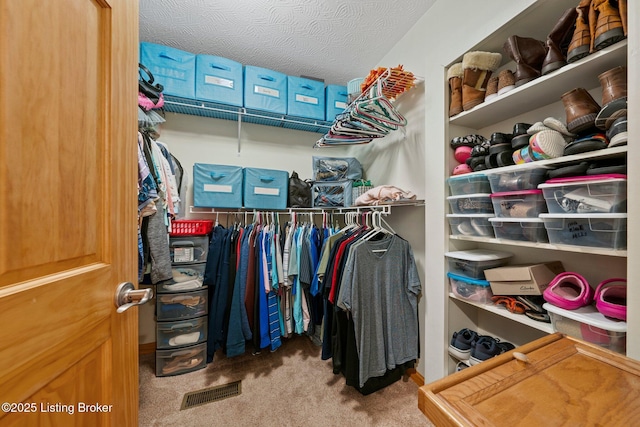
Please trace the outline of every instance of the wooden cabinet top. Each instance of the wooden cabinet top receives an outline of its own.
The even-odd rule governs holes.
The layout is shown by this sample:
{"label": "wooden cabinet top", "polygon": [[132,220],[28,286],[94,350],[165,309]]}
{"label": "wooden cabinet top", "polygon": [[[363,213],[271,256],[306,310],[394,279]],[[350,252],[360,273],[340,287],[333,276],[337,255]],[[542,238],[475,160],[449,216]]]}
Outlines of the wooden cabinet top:
{"label": "wooden cabinet top", "polygon": [[640,426],[640,362],[628,358],[600,347],[556,333],[545,337],[419,388],[419,408],[436,426],[588,426]]}

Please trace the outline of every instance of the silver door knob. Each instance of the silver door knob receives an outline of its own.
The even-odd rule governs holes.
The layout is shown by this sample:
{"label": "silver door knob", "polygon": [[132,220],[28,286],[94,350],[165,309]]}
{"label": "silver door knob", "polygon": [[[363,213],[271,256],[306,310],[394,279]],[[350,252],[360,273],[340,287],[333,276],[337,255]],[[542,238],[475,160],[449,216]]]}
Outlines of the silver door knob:
{"label": "silver door knob", "polygon": [[117,313],[121,313],[133,306],[143,304],[153,297],[153,291],[151,288],[143,289],[135,289],[134,285],[130,282],[123,282],[117,287],[115,298],[115,304],[117,308]]}

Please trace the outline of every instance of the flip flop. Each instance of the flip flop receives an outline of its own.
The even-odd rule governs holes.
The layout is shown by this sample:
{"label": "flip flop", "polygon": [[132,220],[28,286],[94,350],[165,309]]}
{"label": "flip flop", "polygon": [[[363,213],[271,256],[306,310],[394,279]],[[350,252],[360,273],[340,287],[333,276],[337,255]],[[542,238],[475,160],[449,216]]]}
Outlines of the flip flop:
{"label": "flip flop", "polygon": [[564,272],[559,274],[550,282],[548,286],[543,292],[544,299],[551,304],[558,307],[569,310],[574,310],[592,303],[594,292],[585,278],[579,274],[574,272]]}
{"label": "flip flop", "polygon": [[626,321],[627,313],[627,281],[623,278],[614,278],[603,281],[599,284],[595,291],[595,295],[596,307],[600,313],[607,317],[620,320]]}

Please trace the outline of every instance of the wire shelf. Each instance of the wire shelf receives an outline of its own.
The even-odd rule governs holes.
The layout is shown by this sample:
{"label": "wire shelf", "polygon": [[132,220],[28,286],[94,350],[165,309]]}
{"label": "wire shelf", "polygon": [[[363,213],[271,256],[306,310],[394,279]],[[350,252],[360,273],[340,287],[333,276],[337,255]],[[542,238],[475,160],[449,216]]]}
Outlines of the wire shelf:
{"label": "wire shelf", "polygon": [[235,121],[241,120],[243,122],[304,131],[324,134],[330,129],[332,122],[303,118],[256,110],[216,103],[165,95],[165,100],[164,109],[169,112],[212,118]]}

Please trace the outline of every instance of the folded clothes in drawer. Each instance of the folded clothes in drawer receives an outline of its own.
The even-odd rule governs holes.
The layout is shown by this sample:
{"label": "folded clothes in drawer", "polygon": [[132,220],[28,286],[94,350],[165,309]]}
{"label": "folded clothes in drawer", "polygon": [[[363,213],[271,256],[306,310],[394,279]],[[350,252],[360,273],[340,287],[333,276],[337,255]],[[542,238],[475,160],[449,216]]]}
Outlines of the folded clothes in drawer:
{"label": "folded clothes in drawer", "polygon": [[158,349],[172,348],[195,344],[206,341],[207,337],[207,315],[201,317],[171,322],[157,322],[156,345]]}
{"label": "folded clothes in drawer", "polygon": [[206,367],[206,351],[207,345],[204,343],[178,349],[160,350],[156,350],[156,376],[169,376],[182,374],[200,369]]}
{"label": "folded clothes in drawer", "polygon": [[181,264],[202,262],[206,262],[209,242],[208,236],[203,236],[170,237],[170,256],[172,264]]}
{"label": "folded clothes in drawer", "polygon": [[156,298],[156,318],[158,321],[167,320],[176,320],[197,317],[207,314],[208,305],[207,301],[208,292],[206,288],[197,291],[174,294],[159,294]]}
{"label": "folded clothes in drawer", "polygon": [[200,262],[202,263],[172,265],[172,279],[160,282],[156,284],[156,293],[172,293],[199,290],[203,288],[203,284],[206,262]]}

